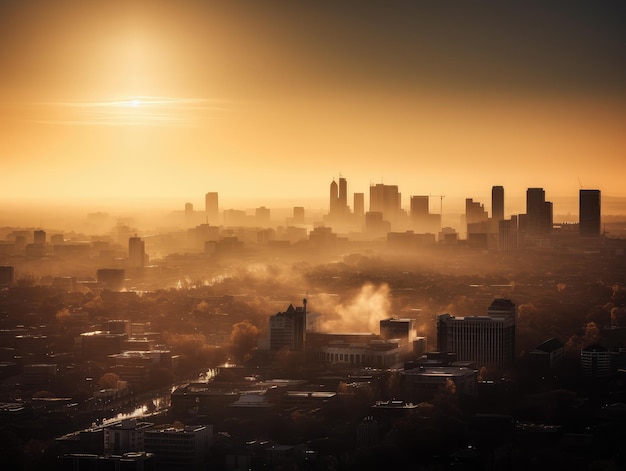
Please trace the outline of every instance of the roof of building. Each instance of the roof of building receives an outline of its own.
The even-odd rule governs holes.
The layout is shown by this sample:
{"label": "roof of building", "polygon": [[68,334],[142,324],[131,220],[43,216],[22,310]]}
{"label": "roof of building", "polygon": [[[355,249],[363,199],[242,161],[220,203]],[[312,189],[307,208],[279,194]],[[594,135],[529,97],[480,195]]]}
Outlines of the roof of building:
{"label": "roof of building", "polygon": [[489,309],[495,308],[506,309],[510,309],[515,307],[515,305],[510,299],[502,298],[498,298],[493,300],[493,301],[489,307]]}
{"label": "roof of building", "polygon": [[564,344],[558,339],[554,337],[545,341],[536,347],[534,350],[537,351],[537,350],[542,352],[549,353],[553,352],[562,348],[564,348]]}
{"label": "roof of building", "polygon": [[601,345],[596,343],[597,344],[592,344],[582,349],[582,351],[587,352],[606,352],[607,350],[606,348]]}

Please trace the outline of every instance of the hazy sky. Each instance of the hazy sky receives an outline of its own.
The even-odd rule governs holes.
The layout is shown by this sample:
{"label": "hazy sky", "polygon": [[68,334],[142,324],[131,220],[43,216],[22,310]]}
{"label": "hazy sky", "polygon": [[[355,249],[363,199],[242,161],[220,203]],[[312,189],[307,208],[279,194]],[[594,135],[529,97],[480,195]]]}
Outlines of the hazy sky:
{"label": "hazy sky", "polygon": [[398,184],[405,200],[412,194],[446,194],[448,198],[483,197],[494,184],[504,185],[507,196],[521,196],[527,187],[542,186],[550,196],[576,196],[579,186],[602,189],[604,195],[625,196],[626,106],[626,14],[621,2],[572,2],[376,1],[67,1],[3,0],[0,4],[0,200],[5,206],[22,199],[37,200],[135,198],[178,198],[203,208],[203,194],[218,190],[221,200],[258,198],[259,205],[277,199],[327,198],[329,182],[341,174],[348,179],[348,192],[367,192],[370,183]]}

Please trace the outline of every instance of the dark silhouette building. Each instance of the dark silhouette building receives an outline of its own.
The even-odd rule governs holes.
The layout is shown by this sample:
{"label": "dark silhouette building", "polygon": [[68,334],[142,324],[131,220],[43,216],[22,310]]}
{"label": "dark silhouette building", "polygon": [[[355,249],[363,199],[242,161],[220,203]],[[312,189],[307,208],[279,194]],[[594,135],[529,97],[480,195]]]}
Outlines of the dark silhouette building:
{"label": "dark silhouette building", "polygon": [[545,191],[541,188],[528,188],[526,195],[526,235],[544,235],[550,233],[553,225],[553,212],[552,203],[545,200]]}
{"label": "dark silhouette building", "polygon": [[270,350],[277,351],[283,348],[287,348],[293,351],[304,351],[306,342],[306,309],[307,301],[305,297],[303,300],[303,306],[294,308],[291,303],[285,312],[280,312],[270,317],[269,321],[270,339]]}
{"label": "dark silhouette building", "polygon": [[586,189],[581,189],[579,192],[579,232],[581,236],[599,236],[601,233],[601,194],[600,190]]}
{"label": "dark silhouette building", "polygon": [[492,219],[499,221],[504,220],[504,190],[503,186],[492,186]]}
{"label": "dark silhouette building", "polygon": [[497,299],[488,307],[488,316],[468,316],[460,317],[443,314],[439,315],[437,321],[437,345],[438,351],[456,353],[460,361],[472,361],[479,367],[485,366],[489,368],[504,369],[512,366],[515,352],[515,325],[517,308],[510,300],[502,299]]}

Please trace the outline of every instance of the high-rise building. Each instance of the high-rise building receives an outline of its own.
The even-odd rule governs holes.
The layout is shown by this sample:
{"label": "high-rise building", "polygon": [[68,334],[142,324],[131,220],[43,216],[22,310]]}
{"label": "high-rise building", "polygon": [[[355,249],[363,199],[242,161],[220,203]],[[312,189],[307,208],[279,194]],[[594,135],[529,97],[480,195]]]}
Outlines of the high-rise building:
{"label": "high-rise building", "polygon": [[293,210],[293,221],[291,221],[295,224],[304,224],[305,220],[305,208],[303,207],[294,207]]}
{"label": "high-rise building", "polygon": [[511,219],[498,221],[498,237],[499,235],[498,246],[499,250],[506,251],[517,249],[518,245],[518,223],[517,216],[513,215]]}
{"label": "high-rise building", "polygon": [[474,316],[456,317],[446,313],[438,316],[437,323],[437,347],[440,352],[456,353],[458,360],[475,362],[477,367],[483,367],[501,369],[510,367],[513,363],[515,351],[515,333],[516,309],[514,304],[508,300],[495,300],[489,308],[487,316]]}
{"label": "high-rise building", "polygon": [[525,234],[530,235],[550,234],[553,223],[553,212],[552,203],[545,200],[545,191],[541,188],[528,188],[526,195],[526,221]]}
{"label": "high-rise building", "polygon": [[382,212],[384,220],[389,221],[392,226],[397,222],[401,209],[401,194],[399,193],[397,185],[391,185],[377,184],[370,186],[370,201],[369,212]]}
{"label": "high-rise building", "polygon": [[579,192],[579,232],[581,236],[599,236],[601,233],[601,194],[600,190],[586,189],[581,189]]}
{"label": "high-rise building", "polygon": [[205,196],[205,210],[207,222],[211,224],[219,224],[219,217],[218,192],[208,192]]}
{"label": "high-rise building", "polygon": [[426,195],[410,196],[410,218],[412,228],[418,233],[423,234],[425,233],[438,234],[441,229],[441,214],[431,214],[429,211],[429,196]]}
{"label": "high-rise building", "polygon": [[330,189],[329,214],[332,218],[345,217],[349,212],[349,208],[347,202],[347,180],[340,176],[338,185],[334,180],[331,182]]}
{"label": "high-rise building", "polygon": [[330,185],[329,204],[329,215],[335,215],[338,213],[339,201],[339,192],[338,185],[333,178],[333,180]]}
{"label": "high-rise building", "polygon": [[472,198],[467,198],[465,207],[466,209],[465,213],[467,225],[484,221],[488,219],[488,212],[484,209],[484,205],[478,202],[474,202]]}
{"label": "high-rise building", "polygon": [[410,196],[410,215],[412,219],[416,220],[429,214],[429,196]]}
{"label": "high-rise building", "polygon": [[504,220],[504,190],[503,186],[492,186],[492,219],[499,221]]}
{"label": "high-rise building", "polygon": [[347,201],[347,182],[345,178],[341,177],[340,176],[339,181],[339,209],[342,213],[346,213],[348,208]]}
{"label": "high-rise building", "polygon": [[139,237],[135,236],[129,238],[129,266],[134,267],[143,267],[145,264],[145,242]]}
{"label": "high-rise building", "polygon": [[277,351],[285,347],[294,351],[304,351],[306,340],[306,310],[307,300],[303,298],[303,306],[295,308],[290,304],[286,311],[277,313],[269,318],[270,344],[270,350]]}
{"label": "high-rise building", "polygon": [[255,209],[255,224],[258,226],[267,227],[270,223],[270,209],[263,206]]}
{"label": "high-rise building", "polygon": [[35,230],[34,233],[34,244],[37,245],[45,245],[46,241],[46,232],[43,230]]}

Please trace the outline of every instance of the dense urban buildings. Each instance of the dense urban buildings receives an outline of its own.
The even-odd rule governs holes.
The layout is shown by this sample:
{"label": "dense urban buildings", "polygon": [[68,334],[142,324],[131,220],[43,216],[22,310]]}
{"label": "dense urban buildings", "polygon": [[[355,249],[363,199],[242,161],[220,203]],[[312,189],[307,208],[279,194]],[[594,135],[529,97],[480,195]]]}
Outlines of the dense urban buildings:
{"label": "dense urban buildings", "polygon": [[[504,187],[493,186],[491,208],[468,197],[464,214],[431,214],[430,195],[412,195],[405,211],[397,185],[371,185],[370,211],[364,212],[367,194],[354,193],[354,212],[348,206],[347,182],[342,176],[331,184],[330,212],[299,206],[278,209],[262,206],[223,210],[223,220],[210,223],[208,213],[174,211],[168,221],[172,227],[150,231],[130,221],[111,221],[111,233],[89,237],[55,229],[6,228],[0,246],[1,368],[5,384],[0,411],[5,432],[24,426],[23,436],[44,436],[42,431],[30,433],[33,416],[49,425],[50,454],[22,455],[20,461],[53,459],[58,466],[154,469],[221,469],[323,466],[322,462],[341,455],[353,460],[345,469],[363,469],[363,443],[375,442],[370,451],[377,457],[381,443],[393,443],[401,454],[425,446],[424,423],[445,430],[448,418],[464,425],[458,442],[442,439],[420,452],[426,461],[454,462],[469,443],[476,443],[477,461],[488,464],[488,447],[469,438],[507,424],[519,433],[551,422],[573,433],[584,421],[602,414],[609,398],[620,398],[620,379],[625,365],[623,259],[626,247],[622,239],[600,229],[600,190],[580,192],[580,221],[555,222],[543,189],[529,188],[527,213],[504,216]],[[565,420],[559,415],[566,405],[537,408],[536,404],[568,398],[573,394],[585,399],[563,404],[588,404]],[[536,458],[538,451],[530,451],[508,433],[501,432],[504,447]],[[137,408],[137,419],[115,418],[117,409]],[[300,307],[284,301],[299,292],[305,297]],[[34,446],[33,442],[21,442],[19,450]]]}

